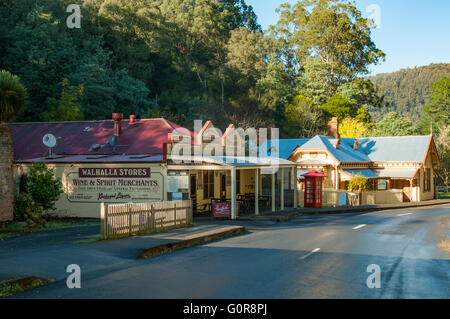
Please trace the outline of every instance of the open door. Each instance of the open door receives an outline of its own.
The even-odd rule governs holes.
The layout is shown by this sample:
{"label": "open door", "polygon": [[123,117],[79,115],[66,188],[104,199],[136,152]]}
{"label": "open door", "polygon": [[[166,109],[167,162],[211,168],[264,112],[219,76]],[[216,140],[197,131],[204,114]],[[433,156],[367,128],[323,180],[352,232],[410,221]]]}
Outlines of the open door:
{"label": "open door", "polygon": [[220,197],[222,198],[226,198],[226,174],[222,173],[221,175],[220,190]]}
{"label": "open door", "polygon": [[403,194],[403,202],[410,202],[411,200],[412,195],[411,192],[412,188],[410,182],[411,181],[405,180],[403,182],[403,188],[402,186]]}

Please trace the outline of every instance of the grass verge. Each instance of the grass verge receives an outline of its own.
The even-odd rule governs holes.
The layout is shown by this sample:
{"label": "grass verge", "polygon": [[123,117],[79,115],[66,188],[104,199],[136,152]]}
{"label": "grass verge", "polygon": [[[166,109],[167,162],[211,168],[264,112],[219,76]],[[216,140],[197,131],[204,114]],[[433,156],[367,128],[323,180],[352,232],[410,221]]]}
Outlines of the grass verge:
{"label": "grass verge", "polygon": [[20,293],[24,291],[33,289],[42,286],[55,282],[51,279],[46,279],[34,276],[30,276],[32,277],[28,277],[16,279],[12,279],[0,282],[0,298],[2,298],[14,295]]}
{"label": "grass verge", "polygon": [[79,240],[73,242],[73,244],[86,243],[90,243],[102,240],[102,236],[100,234],[96,234],[98,235],[89,236],[83,239]]}
{"label": "grass verge", "polygon": [[25,233],[31,233],[43,231],[63,229],[64,228],[78,227],[85,226],[100,225],[100,221],[97,219],[73,218],[54,218],[49,220],[45,223],[41,225],[37,225],[32,227],[28,226],[21,226],[14,222],[5,223],[0,225],[0,240],[4,239],[9,237],[18,236]]}

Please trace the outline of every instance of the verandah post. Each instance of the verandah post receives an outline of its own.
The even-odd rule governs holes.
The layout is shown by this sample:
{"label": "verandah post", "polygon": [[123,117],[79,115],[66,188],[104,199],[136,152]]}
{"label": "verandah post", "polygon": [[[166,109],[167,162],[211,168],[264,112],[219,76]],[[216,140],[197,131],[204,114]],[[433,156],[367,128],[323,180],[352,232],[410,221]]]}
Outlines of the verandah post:
{"label": "verandah post", "polygon": [[176,203],[174,203],[174,226],[176,226],[176,220],[177,214]]}
{"label": "verandah post", "polygon": [[130,205],[128,209],[129,223],[129,236],[131,236],[132,232],[132,209]]}
{"label": "verandah post", "polygon": [[100,205],[100,209],[101,227],[101,235],[102,239],[106,239],[107,237],[107,230],[106,232],[107,226],[107,217],[106,206],[104,202],[101,202]]}

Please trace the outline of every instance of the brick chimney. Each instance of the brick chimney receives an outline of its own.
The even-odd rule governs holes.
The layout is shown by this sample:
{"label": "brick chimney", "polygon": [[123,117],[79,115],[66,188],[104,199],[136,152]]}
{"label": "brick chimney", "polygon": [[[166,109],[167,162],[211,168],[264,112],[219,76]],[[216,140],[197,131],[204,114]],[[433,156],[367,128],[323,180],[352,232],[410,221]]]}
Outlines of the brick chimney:
{"label": "brick chimney", "polygon": [[134,124],[136,121],[136,115],[132,114],[129,116],[129,124]]}
{"label": "brick chimney", "polygon": [[328,123],[327,127],[328,131],[328,136],[333,137],[336,139],[337,139],[336,148],[339,148],[340,142],[339,126],[339,122],[337,117],[333,117]]}
{"label": "brick chimney", "polygon": [[122,132],[121,129],[121,121],[123,118],[123,114],[121,113],[112,113],[112,118],[114,122],[114,135],[116,136],[120,136]]}

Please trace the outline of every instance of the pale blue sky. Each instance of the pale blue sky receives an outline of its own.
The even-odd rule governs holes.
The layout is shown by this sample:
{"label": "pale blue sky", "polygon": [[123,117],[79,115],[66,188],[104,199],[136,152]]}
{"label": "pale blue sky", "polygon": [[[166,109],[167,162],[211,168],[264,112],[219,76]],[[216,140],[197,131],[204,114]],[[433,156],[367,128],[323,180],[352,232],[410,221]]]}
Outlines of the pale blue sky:
{"label": "pale blue sky", "polygon": [[[365,17],[369,17],[373,12],[366,12],[369,6],[375,4],[380,8],[380,28],[372,30],[372,38],[378,48],[386,52],[386,61],[378,65],[370,67],[372,74],[391,72],[404,68],[426,65],[433,63],[450,63],[450,0],[356,0],[356,4]],[[247,4],[252,5],[260,23],[265,31],[269,25],[275,24],[278,19],[275,9],[281,4],[287,2],[294,4],[297,0],[246,0]]]}

